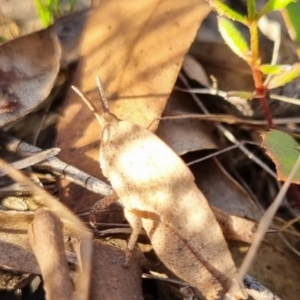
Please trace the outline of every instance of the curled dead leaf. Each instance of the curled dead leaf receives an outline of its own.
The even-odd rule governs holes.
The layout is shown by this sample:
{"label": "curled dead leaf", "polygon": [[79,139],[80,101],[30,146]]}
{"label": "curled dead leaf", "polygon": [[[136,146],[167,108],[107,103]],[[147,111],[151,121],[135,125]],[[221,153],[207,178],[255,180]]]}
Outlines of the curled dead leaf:
{"label": "curled dead leaf", "polygon": [[44,30],[15,39],[0,46],[0,127],[1,127],[27,114],[37,107],[49,94],[53,86],[59,70],[60,65],[61,49],[56,35],[51,30]]}

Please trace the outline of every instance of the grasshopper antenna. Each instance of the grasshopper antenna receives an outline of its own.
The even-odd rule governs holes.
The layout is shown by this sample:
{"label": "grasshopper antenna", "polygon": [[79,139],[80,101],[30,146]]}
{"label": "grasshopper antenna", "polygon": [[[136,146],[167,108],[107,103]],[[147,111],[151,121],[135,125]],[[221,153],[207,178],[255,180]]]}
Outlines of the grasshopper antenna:
{"label": "grasshopper antenna", "polygon": [[96,80],[96,82],[100,95],[101,100],[102,108],[104,112],[110,113],[108,105],[107,98],[106,98],[103,86],[103,84],[99,77],[97,75]]}
{"label": "grasshopper antenna", "polygon": [[77,87],[73,86],[70,87],[81,97],[81,98],[87,105],[92,112],[93,112],[97,119],[100,124],[102,124],[103,120],[98,110],[91,101],[91,100],[84,95]]}

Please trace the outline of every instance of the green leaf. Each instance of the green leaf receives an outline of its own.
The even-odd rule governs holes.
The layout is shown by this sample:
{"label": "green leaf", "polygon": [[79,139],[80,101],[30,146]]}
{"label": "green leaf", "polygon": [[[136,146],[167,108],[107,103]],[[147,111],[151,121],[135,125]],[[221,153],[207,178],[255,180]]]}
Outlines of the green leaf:
{"label": "green leaf", "polygon": [[223,16],[225,16],[234,21],[237,21],[242,23],[245,24],[247,23],[247,18],[239,13],[232,9],[228,6],[217,0],[210,0],[209,3],[210,6],[217,11],[218,15]]}
{"label": "green leaf", "polygon": [[284,17],[285,23],[292,38],[296,43],[299,49],[300,45],[300,17],[299,19],[300,11],[300,1],[296,1],[295,3],[292,3],[286,7],[286,9],[282,12]]}
{"label": "green leaf", "polygon": [[219,30],[223,38],[227,44],[235,54],[246,60],[248,55],[250,51],[249,47],[246,41],[239,30],[236,27],[233,23],[233,22],[223,17],[218,17],[218,24]]}
{"label": "green leaf", "polygon": [[226,95],[226,99],[235,98],[239,98],[247,100],[251,100],[251,99],[255,98],[255,96],[253,92],[243,91],[229,91]]}
{"label": "green leaf", "polygon": [[[272,130],[261,135],[263,140],[262,146],[266,149],[267,153],[275,164],[277,172],[277,176],[280,181],[285,181],[292,169],[300,153],[300,146],[293,137],[285,133],[278,130]],[[299,184],[300,182],[300,168],[296,174],[292,182]]]}
{"label": "green leaf", "polygon": [[46,2],[45,4],[42,0],[35,0],[35,3],[38,14],[41,20],[45,27],[47,27],[51,24],[52,16],[51,12],[48,7]]}
{"label": "green leaf", "polygon": [[247,3],[248,18],[250,21],[254,21],[256,19],[257,15],[255,3],[256,0],[248,0]]}
{"label": "green leaf", "polygon": [[292,66],[290,65],[276,65],[264,64],[259,67],[259,68],[262,73],[266,75],[277,75],[290,70],[292,69]]}
{"label": "green leaf", "polygon": [[75,7],[76,3],[77,0],[69,0],[69,4],[70,6],[69,11],[72,12],[73,12]]}
{"label": "green leaf", "polygon": [[290,3],[295,2],[297,1],[295,0],[269,0],[260,12],[259,14],[259,18],[260,17],[270,12],[277,10],[281,10],[287,7]]}
{"label": "green leaf", "polygon": [[276,87],[282,86],[290,82],[296,78],[300,76],[300,63],[295,63],[297,64],[292,65],[292,69],[284,72],[271,78],[267,86],[268,89],[278,88]]}

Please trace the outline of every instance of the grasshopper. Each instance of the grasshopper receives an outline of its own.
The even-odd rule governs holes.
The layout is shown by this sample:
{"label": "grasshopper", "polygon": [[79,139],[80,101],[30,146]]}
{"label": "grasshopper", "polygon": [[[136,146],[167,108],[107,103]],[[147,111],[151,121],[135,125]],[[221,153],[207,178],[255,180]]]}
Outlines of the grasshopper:
{"label": "grasshopper", "polygon": [[97,83],[100,93],[103,112],[99,112],[92,103],[77,88],[72,87],[81,97],[94,113],[102,129],[99,158],[100,166],[104,175],[110,182],[114,190],[113,194],[101,200],[93,209],[103,208],[118,198],[123,207],[125,216],[133,230],[128,242],[129,251],[133,250],[142,227],[146,230],[154,250],[161,261],[176,275],[198,289],[207,300],[221,299],[225,297],[232,299],[246,299],[247,296],[242,286],[237,279],[237,271],[221,229],[205,197],[197,187],[194,181],[194,176],[179,156],[154,134],[141,126],[126,121],[120,120],[113,114],[109,110],[101,81],[97,78]]}

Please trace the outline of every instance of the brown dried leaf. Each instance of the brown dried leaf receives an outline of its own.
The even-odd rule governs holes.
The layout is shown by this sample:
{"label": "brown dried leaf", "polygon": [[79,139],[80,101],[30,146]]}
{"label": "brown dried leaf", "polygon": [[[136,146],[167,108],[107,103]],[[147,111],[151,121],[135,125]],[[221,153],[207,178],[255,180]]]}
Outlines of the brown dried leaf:
{"label": "brown dried leaf", "polygon": [[[266,236],[265,240],[261,245],[257,253],[257,256],[249,272],[250,275],[254,277],[260,282],[264,283],[264,285],[274,293],[278,295],[281,299],[298,300],[300,291],[299,280],[300,272],[299,259],[295,258],[295,254],[287,248],[279,237],[272,234]],[[229,243],[230,249],[237,264],[241,264],[249,247],[243,243],[234,241]]]}
{"label": "brown dried leaf", "polygon": [[[16,272],[23,272],[34,274],[41,274],[38,264],[30,246],[28,236],[28,229],[30,224],[33,220],[34,214],[31,212],[2,211],[1,211],[0,212],[0,267],[6,269]],[[64,225],[64,235],[76,237],[79,235],[67,224]],[[68,260],[70,261],[74,260],[74,256],[68,256]]]}
{"label": "brown dried leaf", "polygon": [[183,70],[189,78],[194,80],[198,83],[205,87],[210,87],[211,84],[205,71],[201,64],[191,55],[187,54],[185,57],[182,68]]}
{"label": "brown dried leaf", "polygon": [[[205,0],[180,1],[164,0],[133,2],[129,0],[116,0],[112,1],[101,1],[99,6],[95,8],[87,24],[82,41],[81,61],[74,84],[80,88],[83,92],[87,92],[91,98],[97,99],[98,92],[95,86],[95,77],[100,76],[107,92],[107,98],[113,100],[110,105],[112,112],[122,119],[129,120],[147,127],[155,117],[160,117],[174,84],[185,54],[195,36],[200,23],[205,17],[210,9]],[[97,177],[101,176],[97,162],[99,137],[98,132],[98,124],[90,115],[87,108],[71,93],[68,98],[64,110],[65,115],[59,125],[57,145],[62,149],[60,158],[80,168]],[[98,199],[94,195],[90,196],[80,188],[71,185],[63,190],[64,201],[75,202],[72,206],[79,210],[87,207]],[[77,200],[85,198],[85,204]]]}
{"label": "brown dried leaf", "polygon": [[131,259],[128,267],[124,268],[125,256],[125,252],[115,247],[107,245],[103,245],[102,243],[95,241],[93,250],[92,277],[90,299],[95,300],[101,299],[102,300],[130,300],[135,299],[140,300],[144,299],[142,295],[141,284],[141,280],[142,270],[139,263],[136,259]]}
{"label": "brown dried leaf", "polygon": [[7,41],[17,37],[19,34],[19,29],[17,25],[13,20],[6,16],[2,15],[0,15],[0,43],[2,43],[5,41]]}
{"label": "brown dried leaf", "polygon": [[[189,52],[203,67],[209,76],[213,75],[216,78],[219,89],[225,91],[234,91],[239,90],[252,92],[254,88],[252,76],[250,68],[244,60],[233,53],[230,49],[224,42],[218,43],[199,41],[196,40],[191,47]],[[219,107],[219,109],[225,110],[232,114],[239,116],[252,116],[255,112],[252,108],[252,103],[247,100],[235,98],[226,100],[218,99],[214,104]],[[265,60],[265,55],[262,55],[262,59]]]}
{"label": "brown dried leaf", "polygon": [[57,37],[49,30],[44,30],[32,34],[15,39],[0,46],[0,127],[1,127],[29,113],[41,103],[49,94],[52,88],[59,70],[61,51]]}
{"label": "brown dried leaf", "polygon": [[40,271],[37,262],[33,253],[32,253],[28,238],[28,227],[30,223],[33,219],[33,213],[29,213],[23,212],[21,213],[13,211],[0,211],[0,267],[17,272],[25,272],[29,273],[40,274]]}
{"label": "brown dried leaf", "polygon": [[[103,245],[96,241],[94,244],[92,263],[93,268],[92,272],[91,287],[91,299],[106,299],[112,300],[115,299],[142,299],[141,284],[141,275],[142,271],[139,266],[139,262],[131,259],[129,268],[124,268],[125,256],[125,252],[112,246]],[[2,269],[6,269],[15,272],[35,274],[42,274],[30,245],[28,235],[28,229],[33,220],[34,214],[30,212],[0,211],[0,265]],[[76,238],[77,234],[66,224],[64,224],[64,233],[65,239]],[[8,283],[4,286],[1,280],[2,274],[0,271],[0,288],[7,288]],[[74,262],[74,256],[69,255],[68,260]],[[10,283],[9,288],[16,288]],[[6,274],[6,280],[10,277]]]}
{"label": "brown dried leaf", "polygon": [[39,264],[44,282],[44,287],[46,294],[48,300],[56,299],[67,300],[72,299],[72,294],[73,294],[67,261],[65,254],[65,249],[63,233],[63,225],[59,218],[54,214],[48,210],[42,209],[38,209],[34,215],[34,219],[29,228],[29,238],[31,246],[34,252]]}
{"label": "brown dried leaf", "polygon": [[[195,119],[187,118],[183,119],[171,120],[162,120],[159,125],[157,132],[157,135],[173,149],[178,155],[182,155],[188,152],[207,149],[216,149],[217,147],[209,134],[209,128],[208,124]],[[163,115],[182,115],[195,112],[197,108],[188,94],[175,91],[173,91],[169,99]]]}
{"label": "brown dried leaf", "polygon": [[218,161],[217,159],[209,159],[198,164],[192,165],[191,168],[196,178],[196,183],[207,198],[210,204],[230,214],[247,218],[259,221],[263,213],[259,209],[254,201],[240,184],[232,178]]}
{"label": "brown dried leaf", "polygon": [[226,239],[242,241],[251,244],[253,241],[254,235],[257,229],[257,224],[250,220],[229,214],[215,207],[211,206],[211,207],[218,222],[222,229],[222,231]]}
{"label": "brown dried leaf", "polygon": [[[254,87],[253,83],[251,80],[252,78],[251,71],[247,64],[244,60],[232,53],[230,49],[226,44],[222,43],[216,43],[199,41],[195,41],[191,47],[189,52],[204,68],[206,72],[209,76],[212,75],[216,77],[218,84],[218,88],[225,91],[234,90],[247,90],[252,91]],[[237,81],[237,73],[239,79]]]}
{"label": "brown dried leaf", "polygon": [[89,10],[85,10],[66,15],[56,20],[54,24],[49,28],[54,31],[58,38],[60,42],[62,52],[61,63],[61,68],[65,68],[71,64],[78,60],[80,53],[80,41],[84,26],[89,15],[91,11]]}

